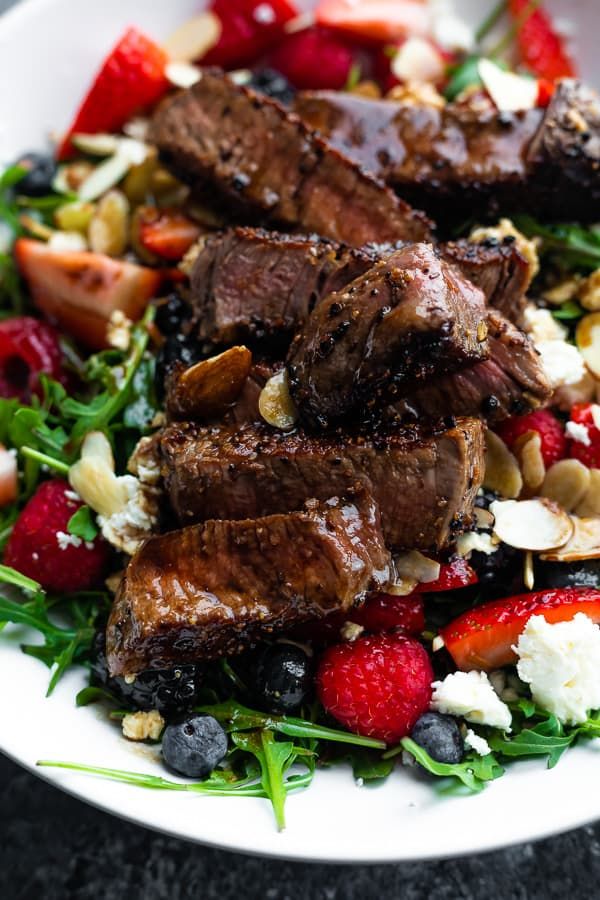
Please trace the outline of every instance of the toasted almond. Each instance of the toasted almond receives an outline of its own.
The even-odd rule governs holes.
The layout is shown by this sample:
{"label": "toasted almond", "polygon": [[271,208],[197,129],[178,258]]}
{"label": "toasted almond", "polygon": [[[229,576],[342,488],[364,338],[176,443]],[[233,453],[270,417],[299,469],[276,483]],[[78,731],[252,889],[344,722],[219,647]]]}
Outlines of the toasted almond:
{"label": "toasted almond", "polygon": [[151,183],[152,177],[158,166],[158,155],[155,148],[151,148],[146,157],[141,163],[133,166],[127,174],[124,180],[122,188],[130,203],[137,205],[145,202],[151,190]]}
{"label": "toasted almond", "polygon": [[433,84],[426,82],[420,82],[410,81],[410,82],[392,87],[386,95],[386,99],[397,101],[406,105],[427,106],[439,109],[443,109],[446,104],[446,100],[437,90]]}
{"label": "toasted almond", "polygon": [[497,493],[502,497],[510,499],[518,497],[523,487],[523,480],[517,460],[500,437],[488,429],[486,435],[485,473],[483,483],[484,487]]}
{"label": "toasted almond", "polygon": [[365,97],[372,99],[381,99],[382,94],[379,86],[374,80],[364,80],[355,85],[350,91],[352,94]]}
{"label": "toasted almond", "polygon": [[298,414],[289,391],[287,372],[285,368],[268,380],[261,392],[259,399],[259,410],[261,415],[266,422],[276,428],[289,429],[293,427],[297,420]]}
{"label": "toasted almond", "polygon": [[132,167],[141,164],[148,154],[149,148],[141,142],[128,138],[119,138],[117,151],[93,169],[89,175],[80,185],[78,191],[78,196],[81,201],[90,201],[95,200],[120,182]]}
{"label": "toasted almond", "polygon": [[418,585],[418,581],[415,579],[403,579],[398,577],[394,583],[389,585],[386,589],[386,593],[396,596],[407,596],[413,592]]}
{"label": "toasted almond", "polygon": [[528,590],[532,590],[534,586],[534,577],[533,556],[531,551],[526,551],[523,560],[523,583]]}
{"label": "toasted almond", "polygon": [[55,223],[58,228],[65,231],[76,231],[85,233],[93,216],[95,211],[95,207],[93,203],[83,203],[80,201],[73,201],[65,204],[56,209],[54,216]]}
{"label": "toasted almond", "polygon": [[252,354],[245,346],[235,346],[216,356],[202,361],[182,371],[176,371],[170,379],[167,388],[167,410],[172,419],[202,419],[221,414],[237,399],[247,379],[252,363]]}
{"label": "toasted almond", "polygon": [[587,315],[580,319],[577,325],[576,332],[576,344],[588,368],[595,377],[600,378],[600,312],[595,312]]}
{"label": "toasted almond", "polygon": [[485,87],[498,109],[502,111],[518,111],[532,109],[536,106],[538,89],[537,80],[506,71],[490,60],[486,59],[481,59],[478,64],[479,75]]}
{"label": "toasted almond", "polygon": [[577,516],[584,517],[589,517],[600,516],[600,469],[589,469],[589,486],[584,496],[575,507],[575,512]]}
{"label": "toasted almond", "polygon": [[541,438],[538,432],[528,430],[515,441],[512,449],[519,463],[523,480],[523,489],[529,497],[537,493],[543,482],[546,473],[544,461],[541,450]]}
{"label": "toasted almond", "polygon": [[90,432],[86,436],[82,445],[80,459],[69,469],[69,481],[71,486],[92,509],[104,516],[110,516],[122,509],[126,505],[128,498],[127,485],[115,475],[115,464],[111,445],[103,432]]}
{"label": "toasted almond", "polygon": [[549,304],[559,306],[572,299],[577,295],[581,280],[581,276],[575,275],[562,281],[550,288],[542,292],[542,296]]}
{"label": "toasted almond", "polygon": [[495,518],[494,532],[501,541],[518,549],[540,551],[555,549],[564,545],[570,538],[573,532],[573,524],[569,515],[555,503],[545,498],[520,501],[510,500],[493,502],[489,508]]}
{"label": "toasted almond", "polygon": [[542,553],[540,557],[543,560],[562,562],[570,562],[600,557],[600,518],[580,518],[576,516],[571,516],[573,528],[573,534],[567,543],[551,552]]}
{"label": "toasted almond", "polygon": [[481,507],[474,507],[473,513],[476,525],[478,529],[490,529],[493,527],[494,519],[489,510]]}
{"label": "toasted almond", "polygon": [[204,12],[188,20],[173,32],[162,46],[172,61],[183,62],[192,62],[201,58],[213,47],[217,44],[221,35],[221,21],[213,12]]}
{"label": "toasted almond", "polygon": [[165,73],[168,80],[175,86],[184,89],[191,87],[198,82],[201,78],[202,73],[199,67],[187,62],[174,61],[169,63],[165,69]]}
{"label": "toasted almond", "polygon": [[582,307],[587,310],[596,312],[600,310],[600,269],[596,269],[592,274],[580,283],[577,291],[577,295]]}
{"label": "toasted almond", "polygon": [[397,555],[394,559],[396,570],[401,580],[413,580],[419,583],[428,583],[434,581],[439,577],[440,569],[440,563],[429,558],[418,551],[414,550]]}
{"label": "toasted almond", "polygon": [[547,472],[541,490],[541,495],[557,503],[565,510],[569,512],[576,508],[586,495],[590,486],[590,470],[577,459],[563,459],[551,466]]}
{"label": "toasted almond", "polygon": [[119,136],[115,134],[101,133],[90,134],[86,133],[75,133],[71,138],[74,145],[84,153],[94,156],[110,156],[117,152],[119,145]]}
{"label": "toasted almond", "polygon": [[100,201],[89,225],[88,236],[90,247],[93,251],[111,256],[121,256],[127,248],[129,231],[129,204],[125,194],[118,190],[110,190]]}

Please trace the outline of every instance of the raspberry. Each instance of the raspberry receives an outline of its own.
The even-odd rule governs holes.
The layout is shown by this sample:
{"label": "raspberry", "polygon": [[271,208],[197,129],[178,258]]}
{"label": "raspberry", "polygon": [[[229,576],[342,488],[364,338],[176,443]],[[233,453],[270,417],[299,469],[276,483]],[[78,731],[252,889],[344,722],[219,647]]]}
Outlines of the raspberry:
{"label": "raspberry", "polygon": [[578,460],[590,468],[600,468],[600,429],[596,426],[594,416],[594,405],[599,414],[600,410],[599,405],[582,403],[572,406],[570,421],[586,428],[588,443],[574,438],[569,441],[569,456]]}
{"label": "raspberry", "polygon": [[418,635],[425,629],[424,606],[422,595],[414,594],[406,596],[395,596],[388,594],[377,594],[367,599],[363,606],[351,612],[348,617],[350,621],[360,625],[368,631],[377,633],[401,628],[407,634]]}
{"label": "raspberry", "polygon": [[324,28],[314,27],[288,35],[269,56],[268,61],[270,66],[283,74],[291,84],[300,89],[341,89],[346,83],[353,64],[353,53],[346,41]]}
{"label": "raspberry", "polygon": [[362,735],[374,737],[392,743],[407,735],[412,729],[418,719],[429,707],[433,677],[432,667],[426,650],[414,639],[396,634],[362,637],[351,643],[340,644],[327,649],[321,658],[317,675],[317,689],[319,698],[326,711],[349,730]]}
{"label": "raspberry", "polygon": [[512,417],[501,424],[496,431],[510,449],[520,436],[529,431],[536,431],[541,437],[541,451],[546,468],[547,468],[566,456],[567,442],[562,424],[550,410],[541,409],[522,416]]}
{"label": "raspberry", "polygon": [[0,397],[17,397],[24,402],[29,402],[33,393],[40,393],[39,375],[44,373],[57,380],[61,378],[61,354],[56,331],[50,325],[28,316],[10,318],[0,323]]}
{"label": "raspberry", "polygon": [[45,589],[60,592],[71,592],[90,588],[97,584],[105,570],[109,554],[109,547],[106,541],[99,536],[89,543],[68,534],[67,528],[70,518],[82,505],[81,501],[72,499],[69,485],[66,481],[56,479],[43,482],[24,508],[16,522],[6,547],[4,559],[5,564],[40,582]]}

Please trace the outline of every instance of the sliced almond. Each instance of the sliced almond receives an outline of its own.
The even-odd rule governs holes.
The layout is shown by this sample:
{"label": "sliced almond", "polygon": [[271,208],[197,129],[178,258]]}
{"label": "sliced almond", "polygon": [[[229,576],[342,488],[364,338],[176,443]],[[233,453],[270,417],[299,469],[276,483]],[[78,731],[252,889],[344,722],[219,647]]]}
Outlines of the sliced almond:
{"label": "sliced almond", "polygon": [[600,378],[600,312],[594,312],[585,316],[578,322],[576,330],[576,344],[588,368],[596,378]]}
{"label": "sliced almond", "polygon": [[118,190],[114,189],[107,192],[98,203],[96,211],[89,224],[88,237],[90,248],[95,252],[115,257],[120,256],[124,253],[128,245],[129,229],[129,203],[124,193]]}
{"label": "sliced almond", "polygon": [[428,583],[434,581],[439,577],[440,569],[440,563],[427,557],[417,550],[405,552],[393,558],[397,572],[402,580],[413,580],[419,583]]}
{"label": "sliced almond", "polygon": [[169,63],[165,69],[165,74],[170,83],[177,87],[184,89],[191,87],[201,79],[202,73],[200,68],[191,64],[192,63],[175,61]]}
{"label": "sliced almond", "polygon": [[534,586],[534,575],[533,556],[531,551],[526,551],[523,560],[523,583],[528,590],[532,590]]}
{"label": "sliced almond", "polygon": [[175,371],[167,386],[167,411],[172,419],[203,419],[222,414],[238,397],[247,379],[252,363],[252,354],[245,346],[235,346],[216,356],[202,361],[182,371]]}
{"label": "sliced almond", "polygon": [[572,511],[582,502],[588,491],[591,479],[590,470],[577,459],[563,459],[556,463],[547,471],[541,490],[541,495],[555,502],[568,512]]}
{"label": "sliced almond", "polygon": [[600,518],[580,518],[572,515],[573,534],[567,543],[554,551],[541,554],[541,560],[563,562],[570,562],[600,557]]}
{"label": "sliced almond", "polygon": [[537,431],[529,431],[518,437],[513,446],[513,452],[519,463],[523,480],[523,488],[527,496],[532,496],[536,494],[543,483],[546,472],[545,465],[541,450],[541,437]]}
{"label": "sliced almond", "polygon": [[84,153],[95,156],[109,156],[117,152],[119,145],[119,136],[114,134],[102,133],[89,134],[85,133],[76,133],[71,138],[74,145]]}
{"label": "sliced almond", "polygon": [[488,429],[486,435],[485,473],[483,483],[484,487],[497,493],[502,497],[511,499],[519,496],[523,486],[523,481],[518,461],[498,435]]}
{"label": "sliced almond", "polygon": [[575,507],[575,512],[577,516],[584,517],[592,517],[596,516],[600,517],[600,469],[588,469],[589,477],[589,486],[584,496]]}
{"label": "sliced almond", "polygon": [[591,275],[580,283],[577,293],[581,306],[590,311],[596,311],[600,310],[600,269],[596,269]]}
{"label": "sliced almond", "polygon": [[575,275],[562,281],[550,288],[542,292],[542,296],[549,304],[559,306],[575,297],[578,291],[581,280],[581,276]]}
{"label": "sliced almond", "polygon": [[563,546],[570,538],[573,532],[573,524],[568,514],[552,501],[544,498],[520,501],[511,500],[503,501],[494,501],[489,508],[495,518],[494,532],[501,541],[518,549],[538,551],[550,550]]}
{"label": "sliced almond", "polygon": [[266,422],[276,428],[289,429],[293,427],[297,420],[298,414],[289,391],[289,387],[286,368],[284,368],[268,380],[261,392],[259,399],[259,410],[261,415]]}
{"label": "sliced almond", "polygon": [[139,165],[144,161],[150,149],[144,144],[129,138],[121,138],[118,143],[118,148],[114,155],[110,156],[92,170],[91,174],[81,184],[78,191],[79,200],[87,202],[95,200],[120,182],[134,165]]}
{"label": "sliced almond", "polygon": [[506,71],[490,60],[486,59],[481,59],[478,64],[479,75],[485,87],[498,109],[504,111],[516,111],[532,109],[537,105],[538,83],[535,79]]}
{"label": "sliced almond", "polygon": [[394,583],[387,586],[386,593],[396,596],[407,596],[413,592],[418,585],[418,581],[415,579],[403,579],[399,577]]}
{"label": "sliced almond", "polygon": [[220,20],[214,13],[204,12],[188,20],[173,32],[162,46],[172,61],[182,62],[192,62],[201,58],[219,41],[222,29]]}

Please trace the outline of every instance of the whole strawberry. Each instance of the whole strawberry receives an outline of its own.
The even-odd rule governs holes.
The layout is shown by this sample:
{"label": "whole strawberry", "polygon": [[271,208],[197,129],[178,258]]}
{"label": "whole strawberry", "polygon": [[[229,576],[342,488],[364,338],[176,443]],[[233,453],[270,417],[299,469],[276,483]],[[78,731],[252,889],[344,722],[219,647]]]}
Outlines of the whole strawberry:
{"label": "whole strawberry", "polygon": [[567,443],[562,423],[557,418],[550,410],[541,409],[522,416],[516,416],[508,419],[499,426],[497,430],[499,435],[510,449],[520,436],[530,431],[534,431],[539,434],[541,441],[541,452],[546,468],[548,468],[566,456]]}
{"label": "whole strawberry", "polygon": [[68,533],[68,523],[72,516],[82,505],[81,501],[75,499],[68,483],[63,480],[55,479],[43,482],[24,508],[16,522],[5,550],[4,563],[39,582],[45,589],[58,592],[71,592],[88,589],[97,584],[105,572],[109,554],[109,544],[99,535],[90,543]]}
{"label": "whole strawberry", "polygon": [[326,711],[349,730],[362,735],[374,737],[390,743],[396,742],[410,732],[418,719],[429,707],[431,696],[431,684],[434,677],[427,651],[416,640],[397,634],[384,634],[360,638],[355,641],[330,647],[321,658],[317,675],[317,690],[319,698]]}

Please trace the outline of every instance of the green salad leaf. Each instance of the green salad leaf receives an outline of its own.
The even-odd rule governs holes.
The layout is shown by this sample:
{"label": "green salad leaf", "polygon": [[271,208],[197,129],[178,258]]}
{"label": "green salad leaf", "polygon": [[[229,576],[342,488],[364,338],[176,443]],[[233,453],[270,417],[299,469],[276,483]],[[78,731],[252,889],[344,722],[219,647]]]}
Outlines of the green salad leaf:
{"label": "green salad leaf", "polygon": [[456,790],[457,782],[472,793],[479,793],[484,787],[486,783],[499,777],[504,774],[504,770],[492,753],[482,756],[473,752],[469,753],[461,763],[454,764],[440,763],[434,760],[423,747],[416,744],[411,738],[407,737],[400,742],[400,746],[385,756],[389,756],[393,752],[397,753],[403,750],[411,754],[420,765],[433,775],[443,779],[449,779],[448,784],[442,786],[442,790],[451,791]]}
{"label": "green salad leaf", "polygon": [[93,541],[100,531],[94,519],[93,514],[89,507],[84,505],[77,510],[71,517],[67,525],[67,530],[69,534],[79,537],[85,541]]}

